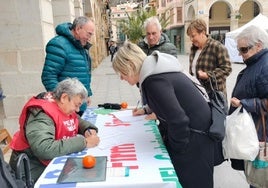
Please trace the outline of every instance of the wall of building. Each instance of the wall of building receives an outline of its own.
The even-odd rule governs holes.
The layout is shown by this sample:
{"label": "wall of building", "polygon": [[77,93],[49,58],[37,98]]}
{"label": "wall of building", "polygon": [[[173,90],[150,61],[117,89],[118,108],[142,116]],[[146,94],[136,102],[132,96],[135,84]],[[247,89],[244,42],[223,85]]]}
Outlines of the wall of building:
{"label": "wall of building", "polygon": [[[268,16],[268,1],[262,0],[255,0],[251,1],[243,0],[235,0],[231,1],[225,0],[206,0],[202,1],[194,0],[186,0],[184,6],[184,14],[185,18],[184,23],[185,31],[189,24],[191,20],[197,18],[201,18],[205,20],[208,26],[208,30],[209,32],[209,27],[226,26],[230,27],[230,31],[234,30],[248,22],[254,18],[252,2],[256,2],[258,5],[262,14]],[[185,49],[185,53],[188,54],[190,50],[191,42],[185,33],[184,44]],[[226,19],[224,15],[226,14],[226,9],[222,10],[223,3],[224,4],[230,7],[230,17]],[[209,18],[209,9],[215,4],[215,9],[212,13],[212,19]]]}
{"label": "wall of building", "polygon": [[[45,47],[48,41],[55,36],[55,26],[63,22],[72,22],[76,16],[84,15],[84,7],[83,0],[26,0],[0,0],[1,7],[0,18],[0,26],[1,30],[0,41],[0,85],[6,97],[3,101],[0,101],[0,127],[6,127],[12,135],[18,128],[18,118],[23,106],[29,98],[45,90],[41,81],[41,73],[45,58]],[[93,67],[97,67],[103,58],[107,56],[107,52],[105,49],[105,37],[103,33],[108,33],[102,30],[104,25],[102,13],[104,5],[103,1],[94,0],[96,1],[87,0],[96,10],[88,10],[88,15],[92,11],[92,16],[96,17],[95,22],[97,23],[96,30],[96,35],[93,40],[93,46],[90,52],[93,59]]]}
{"label": "wall of building", "polygon": [[29,0],[27,4],[23,1],[10,0],[0,4],[2,9],[1,13],[0,26],[2,28],[0,48],[0,80],[1,86],[6,97],[3,101],[4,119],[2,120],[3,126],[7,128],[12,133],[18,129],[18,115],[20,114],[22,107],[29,97],[44,90],[44,89],[41,83],[40,74],[44,60],[44,47],[46,40],[53,35],[53,18],[51,2],[44,0]]}

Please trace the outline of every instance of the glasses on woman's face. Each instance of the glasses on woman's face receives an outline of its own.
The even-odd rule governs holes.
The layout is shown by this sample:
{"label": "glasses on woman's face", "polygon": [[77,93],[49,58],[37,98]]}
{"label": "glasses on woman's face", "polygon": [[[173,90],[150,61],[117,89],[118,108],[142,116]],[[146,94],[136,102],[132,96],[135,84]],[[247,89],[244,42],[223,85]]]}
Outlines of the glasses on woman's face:
{"label": "glasses on woman's face", "polygon": [[250,45],[250,46],[244,47],[242,47],[238,48],[238,51],[243,54],[249,53],[247,52],[254,46]]}

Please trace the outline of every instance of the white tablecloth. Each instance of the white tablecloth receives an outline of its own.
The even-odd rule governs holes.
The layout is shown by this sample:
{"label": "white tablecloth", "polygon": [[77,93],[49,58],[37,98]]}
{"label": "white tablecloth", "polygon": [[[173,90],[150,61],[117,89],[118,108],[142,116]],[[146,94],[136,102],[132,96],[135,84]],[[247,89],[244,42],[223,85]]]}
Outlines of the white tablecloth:
{"label": "white tablecloth", "polygon": [[[84,150],[84,151],[65,156],[58,157],[52,160],[39,179],[36,183],[34,187],[43,187],[47,188],[54,187],[95,187],[111,187],[118,188],[122,187],[149,188],[180,188],[181,186],[179,182],[174,169],[160,135],[156,123],[153,121],[147,121],[140,118],[131,118],[129,123],[126,116],[123,121],[117,118],[117,117],[121,118],[119,113],[111,114],[104,114],[109,110],[93,109],[88,109],[84,114],[82,118],[92,122],[99,128],[99,134],[101,141],[98,147]],[[58,184],[56,183],[58,178],[67,158],[70,157],[81,157],[88,154],[98,156],[108,156],[107,168],[130,167],[129,177],[113,177],[106,174],[106,181],[96,182],[70,183]]]}

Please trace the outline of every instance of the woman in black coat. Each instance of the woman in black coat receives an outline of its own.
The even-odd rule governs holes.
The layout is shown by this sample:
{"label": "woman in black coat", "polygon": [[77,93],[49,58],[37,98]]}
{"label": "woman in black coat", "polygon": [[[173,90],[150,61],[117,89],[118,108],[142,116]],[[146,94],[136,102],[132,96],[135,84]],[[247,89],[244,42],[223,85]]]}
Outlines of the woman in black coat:
{"label": "woman in black coat", "polygon": [[204,131],[210,127],[211,123],[211,111],[207,102],[200,93],[191,79],[190,76],[185,74],[181,65],[175,57],[171,55],[154,51],[148,58],[145,53],[136,45],[129,42],[126,42],[118,51],[113,61],[113,69],[120,74],[121,79],[127,81],[130,85],[134,85],[140,83],[141,92],[150,107],[156,115],[159,120],[164,123],[164,131],[163,138],[181,185],[185,188],[195,188],[200,187],[209,188],[213,188],[214,145],[212,140],[207,136],[190,131],[190,128],[196,129]]}

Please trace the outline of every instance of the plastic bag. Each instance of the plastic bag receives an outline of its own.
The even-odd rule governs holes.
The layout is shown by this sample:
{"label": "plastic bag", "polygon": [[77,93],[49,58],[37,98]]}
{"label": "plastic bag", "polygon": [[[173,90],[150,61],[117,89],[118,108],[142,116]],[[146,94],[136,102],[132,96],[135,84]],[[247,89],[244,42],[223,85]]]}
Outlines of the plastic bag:
{"label": "plastic bag", "polygon": [[227,116],[226,121],[226,133],[222,143],[223,145],[223,152],[225,159],[235,159],[248,160],[253,161],[256,157],[259,151],[259,142],[254,122],[252,118],[250,113],[249,113],[244,109],[240,106],[230,115]]}

